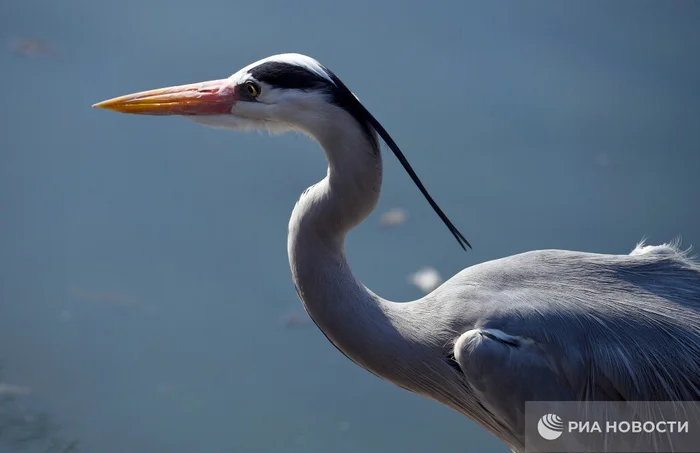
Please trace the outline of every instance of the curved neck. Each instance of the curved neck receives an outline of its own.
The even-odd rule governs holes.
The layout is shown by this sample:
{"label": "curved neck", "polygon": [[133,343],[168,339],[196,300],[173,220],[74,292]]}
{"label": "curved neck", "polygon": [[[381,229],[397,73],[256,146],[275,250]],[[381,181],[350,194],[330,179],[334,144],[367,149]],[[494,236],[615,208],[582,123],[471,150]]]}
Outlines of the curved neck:
{"label": "curved neck", "polygon": [[377,144],[367,137],[353,118],[343,112],[338,112],[311,134],[325,151],[328,163],[328,173],[324,179],[304,191],[294,209],[289,224],[288,251],[293,280],[300,298],[310,316],[332,343],[356,363],[379,374],[384,374],[376,369],[381,349],[376,346],[398,336],[388,316],[389,307],[367,289],[354,276],[344,255],[344,240],[348,231],[363,221],[374,209],[379,197],[382,178],[381,154]]}
{"label": "curved neck", "polygon": [[444,344],[434,335],[421,334],[422,325],[430,325],[431,310],[421,306],[426,302],[396,303],[384,300],[371,292],[353,275],[344,253],[344,240],[348,231],[361,222],[372,212],[379,198],[382,175],[381,155],[377,143],[366,137],[351,115],[338,114],[308,133],[320,143],[326,154],[328,162],[328,174],[323,180],[307,189],[296,204],[289,224],[288,251],[291,270],[296,290],[309,315],[330,341],[349,358],[367,370],[404,388],[438,400],[460,411],[465,411],[459,396],[466,388],[454,379],[452,369],[439,358]]}
{"label": "curved neck", "polygon": [[333,241],[338,253],[342,254],[344,238],[348,231],[359,224],[373,211],[379,199],[382,180],[382,163],[380,150],[377,141],[370,140],[351,116],[343,113],[333,116],[332,125],[330,120],[313,135],[325,152],[328,163],[328,170],[326,178],[306,190],[295,207],[290,224],[290,234],[293,226],[311,228],[321,235],[327,241]]}

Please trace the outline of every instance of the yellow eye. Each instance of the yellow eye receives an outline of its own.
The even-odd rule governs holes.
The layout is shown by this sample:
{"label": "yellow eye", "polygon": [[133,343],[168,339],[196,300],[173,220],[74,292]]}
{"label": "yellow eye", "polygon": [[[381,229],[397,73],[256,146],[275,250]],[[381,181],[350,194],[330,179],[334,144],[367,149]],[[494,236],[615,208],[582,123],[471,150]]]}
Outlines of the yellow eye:
{"label": "yellow eye", "polygon": [[246,82],[245,87],[246,85],[247,92],[253,97],[258,97],[260,93],[260,89],[258,85],[252,82]]}

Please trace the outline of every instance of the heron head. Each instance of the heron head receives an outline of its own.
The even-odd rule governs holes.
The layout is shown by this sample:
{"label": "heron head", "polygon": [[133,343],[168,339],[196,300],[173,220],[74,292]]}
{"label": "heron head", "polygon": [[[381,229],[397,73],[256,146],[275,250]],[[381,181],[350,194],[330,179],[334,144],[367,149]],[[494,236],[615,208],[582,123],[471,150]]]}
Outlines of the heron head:
{"label": "heron head", "polygon": [[313,135],[324,126],[325,121],[337,120],[337,114],[348,114],[355,118],[369,135],[373,137],[373,132],[359,105],[359,101],[332,72],[311,57],[298,54],[280,54],[257,61],[239,70],[228,78],[146,91],[127,95],[101,102],[93,106],[125,113],[148,115],[180,115],[209,126],[237,130],[262,129],[277,133],[289,130],[298,130]]}
{"label": "heron head", "polygon": [[228,78],[146,91],[107,100],[92,106],[127,113],[149,115],[181,115],[210,126],[235,130],[264,129],[276,133],[292,130],[301,131],[321,141],[322,137],[330,138],[329,142],[338,144],[340,132],[348,132],[352,136],[362,136],[366,138],[374,155],[378,155],[379,149],[378,135],[389,146],[435,211],[465,250],[469,243],[450,221],[430,196],[397,145],[381,125],[337,76],[313,58],[298,54],[288,53],[273,56],[257,61],[241,69]]}

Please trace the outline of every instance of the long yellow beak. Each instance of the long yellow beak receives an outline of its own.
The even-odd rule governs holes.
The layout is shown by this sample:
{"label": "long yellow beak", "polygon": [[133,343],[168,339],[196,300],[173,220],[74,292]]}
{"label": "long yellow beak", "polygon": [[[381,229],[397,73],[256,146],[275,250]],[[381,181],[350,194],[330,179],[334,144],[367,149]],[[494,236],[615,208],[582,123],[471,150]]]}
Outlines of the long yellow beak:
{"label": "long yellow beak", "polygon": [[232,107],[237,100],[235,86],[231,86],[228,79],[217,80],[151,90],[127,95],[100,102],[91,107],[102,108],[124,113],[148,115],[218,115],[230,113]]}

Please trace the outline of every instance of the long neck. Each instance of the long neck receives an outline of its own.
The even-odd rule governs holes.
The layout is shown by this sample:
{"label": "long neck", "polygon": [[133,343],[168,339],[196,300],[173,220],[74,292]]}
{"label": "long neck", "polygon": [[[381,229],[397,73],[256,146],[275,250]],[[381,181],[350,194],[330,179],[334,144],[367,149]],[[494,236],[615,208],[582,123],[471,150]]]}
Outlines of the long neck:
{"label": "long neck", "polygon": [[[422,302],[396,303],[384,300],[372,293],[353,275],[344,253],[344,242],[347,232],[360,223],[372,212],[379,198],[382,175],[381,155],[376,143],[366,137],[352,117],[340,115],[310,133],[325,151],[328,162],[328,174],[324,179],[304,192],[294,208],[289,224],[288,251],[293,280],[300,298],[310,316],[332,343],[355,363],[397,385],[440,401],[460,411],[467,413],[460,395],[467,390],[454,377],[451,368],[440,358],[447,339],[437,333],[450,330],[432,318],[432,310]],[[425,331],[426,326],[432,326],[436,331]]]}
{"label": "long neck", "polygon": [[353,118],[348,115],[338,115],[312,133],[324,150],[328,161],[328,172],[325,178],[305,191],[295,206],[289,225],[288,252],[293,279],[300,298],[310,316],[334,345],[359,365],[385,377],[387,370],[380,369],[388,356],[396,353],[402,338],[392,319],[393,304],[382,300],[370,292],[354,276],[344,255],[344,239],[349,230],[363,221],[374,209],[379,197],[382,178],[382,164],[380,151],[374,142],[366,137]]}

